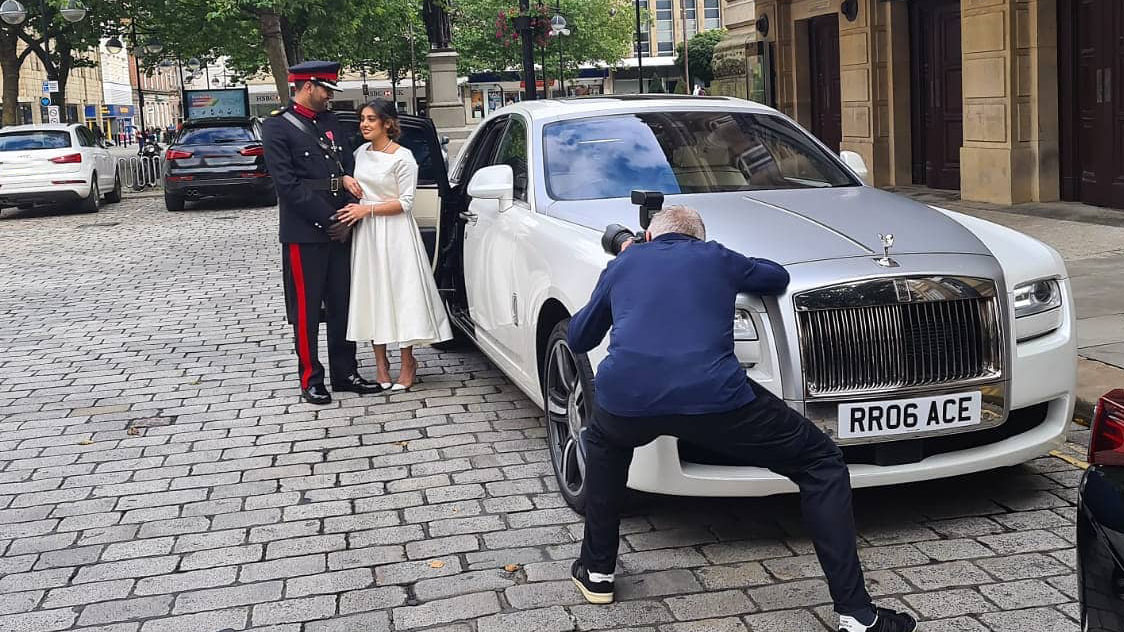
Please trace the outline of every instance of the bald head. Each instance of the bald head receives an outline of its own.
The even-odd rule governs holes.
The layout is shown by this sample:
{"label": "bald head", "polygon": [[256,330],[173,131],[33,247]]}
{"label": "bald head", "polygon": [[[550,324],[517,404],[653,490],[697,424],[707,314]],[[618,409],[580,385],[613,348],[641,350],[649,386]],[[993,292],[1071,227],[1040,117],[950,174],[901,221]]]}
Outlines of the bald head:
{"label": "bald head", "polygon": [[682,205],[672,205],[654,215],[649,226],[648,230],[652,238],[668,233],[677,233],[689,235],[701,240],[705,240],[706,236],[705,226],[699,214],[695,209]]}

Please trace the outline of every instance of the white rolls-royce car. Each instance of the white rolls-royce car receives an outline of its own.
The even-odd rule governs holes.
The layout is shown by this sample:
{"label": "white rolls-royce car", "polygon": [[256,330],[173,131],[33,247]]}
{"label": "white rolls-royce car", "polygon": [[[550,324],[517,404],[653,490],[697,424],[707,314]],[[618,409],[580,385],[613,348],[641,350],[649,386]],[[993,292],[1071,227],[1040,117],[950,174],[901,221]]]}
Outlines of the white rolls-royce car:
{"label": "white rolls-royce car", "polygon": [[[544,409],[555,474],[568,503],[581,511],[585,498],[580,432],[590,414],[594,371],[608,344],[585,356],[573,353],[564,338],[569,317],[584,305],[610,256],[601,245],[606,225],[616,223],[638,228],[643,211],[632,205],[632,190],[662,191],[666,204],[685,204],[700,210],[710,238],[744,254],[779,261],[792,275],[787,293],[776,297],[739,296],[732,312],[736,354],[750,377],[818,424],[841,446],[856,488],[952,476],[1020,463],[1060,446],[1074,406],[1076,351],[1072,294],[1063,260],[1050,246],[996,224],[919,203],[863,184],[866,169],[857,153],[836,156],[794,122],[771,108],[738,99],[698,97],[602,96],[512,104],[490,115],[473,132],[447,178],[432,123],[404,116],[405,144],[421,157],[424,186],[417,199],[427,244],[432,244],[435,276],[459,333],[476,344],[519,388]],[[796,491],[787,478],[664,436],[636,451],[628,484],[635,489],[678,495],[755,496]],[[650,279],[650,291],[660,293],[660,278]]]}
{"label": "white rolls-royce car", "polygon": [[118,202],[121,198],[121,182],[114,158],[87,127],[77,124],[11,125],[0,130],[0,209],[14,206],[25,208],[40,204],[72,206],[87,212],[96,212],[103,201]]}

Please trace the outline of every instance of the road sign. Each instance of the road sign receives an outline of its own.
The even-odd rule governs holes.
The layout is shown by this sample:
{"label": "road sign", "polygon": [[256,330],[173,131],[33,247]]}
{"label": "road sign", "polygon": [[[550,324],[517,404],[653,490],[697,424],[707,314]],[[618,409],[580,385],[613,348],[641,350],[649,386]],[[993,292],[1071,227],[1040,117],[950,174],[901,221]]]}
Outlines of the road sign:
{"label": "road sign", "polygon": [[60,123],[60,110],[59,106],[52,105],[47,107],[48,113],[48,123],[55,124]]}
{"label": "road sign", "polygon": [[45,107],[51,105],[51,101],[50,97],[42,97],[40,100],[41,105]]}
{"label": "road sign", "polygon": [[43,94],[50,94],[50,82],[45,80],[44,80],[42,84],[42,90]]}
{"label": "road sign", "polygon": [[59,91],[59,82],[56,80],[50,80],[47,82],[48,86],[49,92],[54,93]]}

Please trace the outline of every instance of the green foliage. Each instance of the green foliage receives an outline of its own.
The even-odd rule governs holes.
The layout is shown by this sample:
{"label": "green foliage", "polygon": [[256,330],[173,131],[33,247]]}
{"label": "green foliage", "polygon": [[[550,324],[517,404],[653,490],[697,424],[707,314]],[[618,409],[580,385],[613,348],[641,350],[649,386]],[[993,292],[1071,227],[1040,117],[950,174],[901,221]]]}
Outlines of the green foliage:
{"label": "green foliage", "polygon": [[[460,55],[460,73],[521,69],[521,42],[512,36],[514,29],[510,24],[511,17],[519,13],[517,0],[457,0],[453,6],[453,44]],[[561,14],[566,18],[571,34],[564,37],[565,63],[570,70],[581,64],[618,62],[631,53],[634,32],[633,3],[628,0],[559,0]],[[549,17],[555,14],[554,5],[547,5],[540,9],[538,3],[532,2],[530,15],[536,18],[536,40],[549,46],[551,59],[557,60],[557,43],[554,36],[547,36]],[[539,62],[539,49],[536,45],[535,58]]]}
{"label": "green foliage", "polygon": [[[724,29],[712,29],[697,34],[690,39],[688,54],[691,84],[700,83],[707,85],[714,79],[712,64],[714,49],[727,33]],[[675,64],[679,69],[680,75],[684,76],[684,51],[683,44],[679,43],[676,47],[676,55]]]}
{"label": "green foliage", "polygon": [[228,66],[240,78],[268,71],[269,63],[263,43],[259,11],[275,10],[280,16],[286,55],[290,64],[309,59],[340,61],[345,67],[375,71],[397,71],[399,77],[407,76],[410,62],[409,33],[413,30],[419,67],[424,66],[428,47],[424,28],[420,16],[420,0],[140,0],[155,6],[166,4],[169,8],[155,16],[151,26],[166,43],[166,57],[184,60],[194,56],[205,62],[226,56]]}

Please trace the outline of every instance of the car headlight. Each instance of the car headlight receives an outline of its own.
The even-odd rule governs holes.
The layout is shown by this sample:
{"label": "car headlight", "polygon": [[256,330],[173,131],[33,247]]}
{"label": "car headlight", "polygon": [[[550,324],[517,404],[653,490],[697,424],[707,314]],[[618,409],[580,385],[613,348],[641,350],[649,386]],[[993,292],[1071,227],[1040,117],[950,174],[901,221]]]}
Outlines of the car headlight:
{"label": "car headlight", "polygon": [[736,308],[733,325],[734,341],[751,341],[759,339],[753,320],[751,312],[745,309]]}
{"label": "car headlight", "polygon": [[1030,316],[1061,307],[1061,292],[1056,280],[1050,279],[1045,279],[1018,285],[1014,290],[1014,303],[1015,317],[1020,318]]}
{"label": "car headlight", "polygon": [[1023,342],[1054,332],[1062,323],[1062,312],[1060,308],[1062,301],[1061,289],[1057,281],[1049,279],[1021,284],[1014,289],[1015,331],[1017,342]]}

